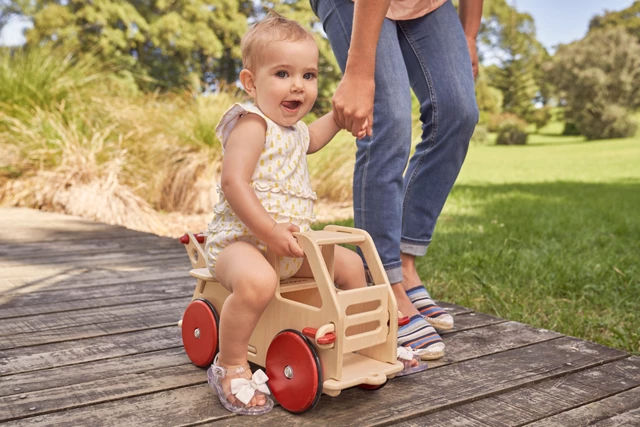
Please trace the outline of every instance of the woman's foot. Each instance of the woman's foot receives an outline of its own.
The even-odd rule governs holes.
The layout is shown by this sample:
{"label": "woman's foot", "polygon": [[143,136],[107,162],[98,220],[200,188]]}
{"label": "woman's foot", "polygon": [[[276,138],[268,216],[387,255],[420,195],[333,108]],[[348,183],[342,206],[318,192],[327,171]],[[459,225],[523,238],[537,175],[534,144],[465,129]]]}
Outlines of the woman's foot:
{"label": "woman's foot", "polygon": [[237,365],[223,366],[218,363],[218,356],[216,356],[213,363],[207,372],[209,385],[215,389],[222,405],[231,412],[239,414],[254,415],[259,415],[270,411],[273,407],[273,400],[267,396],[270,392],[266,384],[268,378],[261,369],[252,374],[248,364],[244,365]]}
{"label": "woman's foot", "polygon": [[454,320],[452,316],[434,302],[426,289],[423,285],[419,285],[405,291],[413,304],[420,313],[430,324],[440,331],[444,331],[452,329],[454,326]]}
{"label": "woman's foot", "polygon": [[408,323],[398,328],[398,346],[408,346],[423,360],[431,360],[440,358],[444,356],[444,352],[445,346],[441,338],[434,328],[418,313],[410,318]]}

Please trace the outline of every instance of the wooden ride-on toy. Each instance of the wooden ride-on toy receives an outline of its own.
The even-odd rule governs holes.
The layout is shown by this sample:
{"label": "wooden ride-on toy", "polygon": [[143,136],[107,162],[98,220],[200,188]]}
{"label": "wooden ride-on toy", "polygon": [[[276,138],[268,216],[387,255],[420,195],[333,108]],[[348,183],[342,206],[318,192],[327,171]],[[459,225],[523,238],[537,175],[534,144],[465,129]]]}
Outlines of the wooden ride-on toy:
{"label": "wooden ride-on toy", "polygon": [[[322,393],[337,397],[343,389],[355,386],[371,389],[379,388],[404,368],[403,364],[396,359],[398,318],[396,301],[372,240],[366,230],[330,225],[321,230],[295,234],[307,257],[313,274],[312,278],[292,278],[280,281],[273,298],[266,308],[250,338],[248,349],[248,360],[266,369],[270,391],[284,409],[294,413],[301,413],[313,407],[319,400]],[[198,366],[208,368],[218,350],[218,314],[229,292],[212,278],[206,266],[203,248],[204,236],[189,233],[180,239],[185,245],[193,267],[190,273],[197,281],[192,301],[187,307],[180,322],[184,348],[191,361]],[[334,284],[334,248],[335,244],[351,244],[360,247],[368,266],[373,283],[366,287],[349,290],[338,290]],[[279,264],[275,255],[268,251],[267,258],[277,271]]]}

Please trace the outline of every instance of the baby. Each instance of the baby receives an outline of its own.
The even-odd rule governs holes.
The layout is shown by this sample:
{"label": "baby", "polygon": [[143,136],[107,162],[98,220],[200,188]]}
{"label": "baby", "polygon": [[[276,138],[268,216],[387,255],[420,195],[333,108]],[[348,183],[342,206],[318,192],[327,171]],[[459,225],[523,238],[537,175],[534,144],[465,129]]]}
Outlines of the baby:
{"label": "baby", "polygon": [[[317,97],[318,62],[319,52],[312,35],[298,24],[271,12],[265,19],[254,25],[241,40],[243,67],[239,77],[244,89],[253,100],[253,105],[234,105],[225,113],[215,131],[224,146],[219,201],[214,209],[214,218],[210,224],[205,248],[209,270],[230,293],[221,310],[219,328],[219,352],[211,368],[211,380],[224,407],[234,413],[259,414],[269,411],[274,405],[265,387],[258,387],[250,396],[233,394],[231,380],[235,378],[250,379],[252,375],[246,358],[249,339],[262,313],[274,295],[279,279],[290,277],[312,277],[311,270],[293,233],[309,230],[313,219],[313,205],[317,195],[311,190],[306,155],[324,147],[339,130],[330,112],[307,126],[301,119],[310,111]],[[335,284],[343,290],[367,285],[362,259],[352,250],[335,246]],[[266,246],[280,256],[279,277],[265,257]]]}

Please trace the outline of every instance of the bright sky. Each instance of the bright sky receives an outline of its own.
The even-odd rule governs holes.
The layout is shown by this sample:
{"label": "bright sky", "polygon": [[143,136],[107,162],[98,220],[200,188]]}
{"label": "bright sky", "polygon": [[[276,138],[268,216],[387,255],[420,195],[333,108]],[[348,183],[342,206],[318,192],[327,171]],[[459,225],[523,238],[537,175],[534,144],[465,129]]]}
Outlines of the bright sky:
{"label": "bright sky", "polygon": [[[600,15],[605,11],[618,11],[633,5],[633,0],[506,0],[509,4],[519,11],[529,13],[534,19],[537,38],[552,54],[555,50],[554,46],[561,43],[568,43],[580,39],[586,35],[591,18],[596,15]],[[487,2],[492,0],[483,0]]]}
{"label": "bright sky", "polygon": [[[514,6],[518,11],[530,13],[535,21],[538,40],[551,52],[555,51],[553,47],[560,43],[568,43],[581,38],[586,34],[590,19],[595,15],[600,14],[606,10],[617,11],[627,8],[632,4],[634,0],[507,0],[510,5]],[[15,20],[4,27],[0,36],[0,45],[16,45],[25,43],[21,31],[28,22]],[[483,0],[488,2],[493,0]]]}

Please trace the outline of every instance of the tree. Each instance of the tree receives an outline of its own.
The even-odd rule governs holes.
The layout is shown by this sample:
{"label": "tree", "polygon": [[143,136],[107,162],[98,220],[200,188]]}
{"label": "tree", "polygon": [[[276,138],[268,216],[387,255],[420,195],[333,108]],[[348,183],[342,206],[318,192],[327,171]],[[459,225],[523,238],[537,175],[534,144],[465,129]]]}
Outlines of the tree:
{"label": "tree", "polygon": [[483,11],[483,21],[480,32],[480,39],[483,45],[487,46],[494,56],[489,60],[495,64],[486,68],[491,86],[498,88],[503,93],[503,110],[527,118],[532,112],[534,98],[541,95],[540,86],[537,82],[541,77],[538,72],[539,65],[548,55],[545,49],[537,40],[535,36],[535,25],[532,17],[526,13],[521,13],[507,4],[505,0],[495,0],[490,2],[486,2]]}
{"label": "tree", "polygon": [[590,139],[621,137],[630,136],[635,132],[635,125],[629,116],[629,110],[640,107],[640,43],[622,27],[590,31],[584,39],[559,47],[552,61],[547,67],[549,77],[562,94],[563,99],[566,104],[565,117],[576,126],[579,132]]}
{"label": "tree", "polygon": [[268,9],[272,9],[314,30],[320,53],[319,99],[314,109],[318,112],[330,109],[330,99],[341,74],[328,42],[321,34],[318,21],[308,5],[308,0],[275,0],[269,3],[262,3],[251,0],[217,0],[213,2],[202,0],[92,0],[0,0],[0,26],[14,14],[30,18],[34,27],[27,32],[27,46],[49,44],[77,53],[92,53],[108,63],[114,63],[120,71],[134,76],[139,86],[145,90],[180,88],[208,89],[235,84],[241,67],[240,41],[249,24],[265,15]]}
{"label": "tree", "polygon": [[3,9],[0,21],[16,14],[28,17],[33,21],[33,28],[26,32],[28,46],[48,44],[61,47],[70,51],[92,53],[134,75],[142,86],[150,89],[195,86],[201,81],[212,83],[218,80],[229,80],[236,70],[239,56],[239,42],[247,27],[247,17],[253,13],[254,3],[250,1],[217,0],[214,5],[205,0],[172,1],[166,0],[138,0],[130,1],[108,0],[14,0]]}
{"label": "tree", "polygon": [[630,7],[616,12],[606,12],[602,15],[596,16],[591,19],[589,26],[589,32],[600,29],[616,27],[620,27],[624,28],[640,42],[640,0],[636,0]]}

